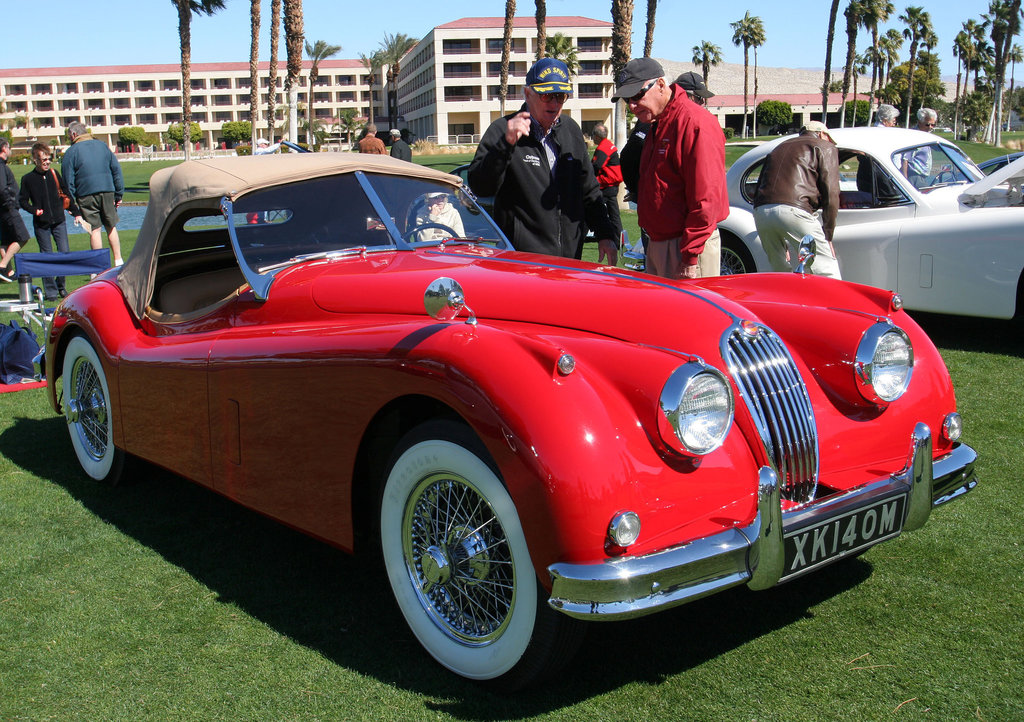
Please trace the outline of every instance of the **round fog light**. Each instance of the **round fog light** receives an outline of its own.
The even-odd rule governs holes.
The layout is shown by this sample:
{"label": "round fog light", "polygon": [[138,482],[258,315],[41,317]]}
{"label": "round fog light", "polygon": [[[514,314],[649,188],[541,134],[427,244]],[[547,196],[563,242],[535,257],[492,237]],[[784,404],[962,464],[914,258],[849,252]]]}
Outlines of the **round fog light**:
{"label": "round fog light", "polygon": [[942,431],[943,435],[947,440],[955,442],[961,437],[962,431],[962,419],[959,413],[954,412],[947,415],[943,423]]}
{"label": "round fog light", "polygon": [[608,535],[610,540],[616,545],[620,547],[627,547],[635,543],[639,535],[641,526],[639,517],[635,512],[629,511],[617,513],[612,519],[608,528]]}

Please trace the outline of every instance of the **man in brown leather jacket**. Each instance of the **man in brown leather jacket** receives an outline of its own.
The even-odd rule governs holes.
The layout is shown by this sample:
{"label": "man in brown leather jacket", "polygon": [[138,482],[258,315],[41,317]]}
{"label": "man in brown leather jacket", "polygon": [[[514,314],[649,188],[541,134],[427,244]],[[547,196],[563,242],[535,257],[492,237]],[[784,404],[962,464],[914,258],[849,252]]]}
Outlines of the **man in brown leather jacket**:
{"label": "man in brown leather jacket", "polygon": [[838,152],[825,124],[812,120],[804,126],[800,135],[777,146],[768,156],[760,174],[754,202],[754,220],[763,247],[774,271],[790,271],[798,264],[798,250],[801,239],[808,234],[815,238],[816,255],[809,267],[812,274],[841,278],[839,266],[831,243],[839,204]]}

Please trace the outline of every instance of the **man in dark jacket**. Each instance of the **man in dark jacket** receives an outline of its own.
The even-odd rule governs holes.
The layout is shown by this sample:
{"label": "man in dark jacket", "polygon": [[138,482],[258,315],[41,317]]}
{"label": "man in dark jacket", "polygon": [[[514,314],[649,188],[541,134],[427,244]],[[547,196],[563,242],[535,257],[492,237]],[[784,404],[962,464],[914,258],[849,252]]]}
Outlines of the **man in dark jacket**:
{"label": "man in dark jacket", "polygon": [[804,125],[800,135],[782,143],[769,154],[762,168],[754,201],[754,221],[762,244],[774,271],[790,271],[797,265],[799,244],[806,234],[814,237],[816,255],[809,268],[816,275],[841,278],[839,266],[831,243],[839,205],[838,151],[825,125],[818,121],[811,121]]}
{"label": "man in dark jacket", "polygon": [[392,142],[390,150],[391,157],[410,162],[412,161],[412,155],[410,146],[401,136],[401,131],[398,129],[391,129],[390,133],[392,137]]}
{"label": "man in dark jacket", "polygon": [[617,263],[616,231],[609,218],[590,159],[590,153],[580,128],[570,117],[560,112],[572,89],[567,68],[562,61],[546,57],[536,62],[526,76],[525,103],[519,112],[495,120],[484,133],[468,172],[469,188],[479,196],[495,196],[493,217],[517,250],[567,257],[580,258],[588,228],[593,229],[599,242],[599,259]]}

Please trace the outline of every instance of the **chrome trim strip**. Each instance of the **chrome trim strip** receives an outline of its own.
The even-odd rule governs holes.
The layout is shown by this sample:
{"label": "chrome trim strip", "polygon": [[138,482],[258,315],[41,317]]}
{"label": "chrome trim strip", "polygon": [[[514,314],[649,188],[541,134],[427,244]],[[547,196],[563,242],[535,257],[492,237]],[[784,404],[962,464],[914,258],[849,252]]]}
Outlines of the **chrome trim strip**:
{"label": "chrome trim strip", "polygon": [[773,470],[763,466],[759,472],[758,510],[752,524],[644,556],[612,559],[595,564],[556,563],[547,567],[553,583],[548,605],[572,617],[593,620],[625,619],[641,616],[707,596],[718,591],[746,582],[753,590],[768,589],[780,581],[785,563],[784,533],[846,513],[893,494],[908,493],[907,514],[903,527],[906,531],[927,520],[930,508],[961,496],[975,486],[974,467],[976,452],[963,443],[933,463],[931,434],[927,426],[919,423],[913,433],[906,467],[891,476],[783,513],[780,504],[780,484]]}

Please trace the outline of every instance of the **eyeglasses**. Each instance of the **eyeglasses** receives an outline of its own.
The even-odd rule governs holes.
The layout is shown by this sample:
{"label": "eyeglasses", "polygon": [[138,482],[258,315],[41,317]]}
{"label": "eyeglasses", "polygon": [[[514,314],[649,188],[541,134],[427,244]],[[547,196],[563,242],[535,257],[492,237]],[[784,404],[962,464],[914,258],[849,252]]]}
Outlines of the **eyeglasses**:
{"label": "eyeglasses", "polygon": [[627,103],[634,104],[640,102],[650,89],[657,83],[657,79],[653,79],[640,89],[641,90],[633,96],[627,99]]}
{"label": "eyeglasses", "polygon": [[568,95],[565,93],[556,92],[556,93],[537,94],[540,99],[545,103],[556,103],[561,104],[566,102]]}
{"label": "eyeglasses", "polygon": [[40,164],[52,162],[50,157],[40,157],[36,159],[36,162],[39,162]]}
{"label": "eyeglasses", "polygon": [[930,123],[926,123],[924,124],[928,127],[935,127],[936,123],[932,122]]}

